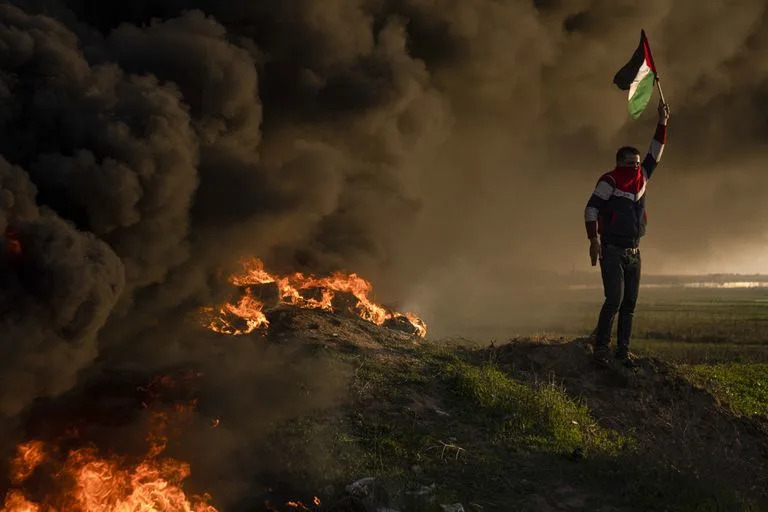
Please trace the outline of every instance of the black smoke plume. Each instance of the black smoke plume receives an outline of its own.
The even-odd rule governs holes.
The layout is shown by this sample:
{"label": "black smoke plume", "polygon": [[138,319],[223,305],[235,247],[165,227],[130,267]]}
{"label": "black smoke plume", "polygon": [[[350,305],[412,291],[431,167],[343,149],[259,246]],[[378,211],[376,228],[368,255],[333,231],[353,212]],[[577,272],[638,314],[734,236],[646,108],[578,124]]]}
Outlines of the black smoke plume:
{"label": "black smoke plume", "polygon": [[[629,123],[624,95],[612,87],[611,77],[633,50],[640,28],[647,31],[672,111],[668,149],[650,188],[646,270],[705,270],[721,260],[752,268],[766,241],[765,161],[768,115],[768,2],[630,2],[350,0],[313,1],[158,0],[154,1],[20,0],[0,4],[0,230],[3,234],[0,280],[0,415],[14,416],[40,397],[56,396],[76,384],[78,377],[119,367],[145,368],[210,361],[210,340],[198,343],[191,314],[227,294],[222,277],[241,256],[261,256],[274,271],[355,271],[372,280],[384,301],[403,300],[438,329],[442,318],[505,316],[511,322],[528,314],[525,289],[540,275],[588,266],[581,212],[597,177],[612,166],[614,148],[628,143],[643,146],[653,133],[653,113]],[[255,374],[240,368],[246,382]]]}

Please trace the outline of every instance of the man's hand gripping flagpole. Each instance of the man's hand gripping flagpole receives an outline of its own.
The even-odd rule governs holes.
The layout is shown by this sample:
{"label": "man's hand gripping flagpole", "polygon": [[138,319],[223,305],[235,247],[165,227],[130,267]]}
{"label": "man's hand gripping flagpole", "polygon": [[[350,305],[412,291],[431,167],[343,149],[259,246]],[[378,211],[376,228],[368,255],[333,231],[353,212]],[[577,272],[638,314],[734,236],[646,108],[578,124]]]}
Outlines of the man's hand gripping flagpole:
{"label": "man's hand gripping flagpole", "polygon": [[662,89],[660,83],[660,77],[661,76],[657,75],[655,81],[660,97],[659,107],[658,105],[659,122],[666,125],[670,116],[670,111],[668,106],[665,100]]}

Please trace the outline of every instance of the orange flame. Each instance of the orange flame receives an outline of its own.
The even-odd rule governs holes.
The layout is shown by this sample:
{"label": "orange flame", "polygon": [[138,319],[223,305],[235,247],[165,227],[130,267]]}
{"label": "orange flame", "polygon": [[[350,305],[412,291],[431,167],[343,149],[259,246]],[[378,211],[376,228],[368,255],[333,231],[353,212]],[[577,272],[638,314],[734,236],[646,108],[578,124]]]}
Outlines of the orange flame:
{"label": "orange flame", "polygon": [[[263,312],[264,303],[253,297],[250,291],[246,291],[246,293],[239,301],[236,305],[226,304],[218,308],[204,308],[203,312],[209,319],[207,323],[207,327],[212,330],[223,334],[234,335],[239,335],[248,334],[260,328],[268,328],[269,322]],[[233,317],[245,321],[245,326],[241,328],[237,326],[229,319]]]}
{"label": "orange flame", "polygon": [[32,473],[45,459],[44,447],[42,441],[31,441],[17,446],[17,455],[11,462],[11,481],[14,483],[20,483],[26,480]]}
{"label": "orange flame", "polygon": [[[369,297],[372,293],[372,284],[354,273],[348,274],[337,272],[327,277],[318,277],[298,272],[287,276],[275,276],[266,271],[261,260],[257,258],[242,261],[243,271],[230,277],[230,283],[240,287],[274,283],[278,290],[280,303],[287,304],[302,308],[333,311],[332,301],[337,293],[349,293],[356,298],[355,310],[358,316],[379,326],[390,319],[403,316],[409,320],[420,337],[426,336],[426,324],[413,313],[402,314],[390,311],[372,301]],[[259,328],[266,328],[269,324],[263,311],[264,303],[254,298],[248,288],[245,293],[236,305],[226,304],[217,308],[204,308],[204,312],[210,319],[204,323],[213,331],[232,335],[247,334]],[[305,297],[302,291],[311,290],[320,290],[321,298]],[[245,322],[246,328],[238,328],[229,320],[233,316]]]}
{"label": "orange flame", "polygon": [[[312,509],[308,508],[302,501],[298,500],[292,500],[285,503],[286,506],[290,508],[305,512],[311,512]],[[313,503],[315,507],[320,507],[321,503],[320,499],[316,496],[314,496],[312,504]],[[273,509],[270,508],[270,510],[275,510]]]}
{"label": "orange flame", "polygon": [[405,312],[407,313],[402,314],[409,320],[416,330],[417,334],[421,337],[425,337],[427,332],[427,326],[425,322],[414,314],[410,312]]}
{"label": "orange flame", "polygon": [[[56,473],[57,480],[69,482],[63,494],[55,496],[46,496],[38,503],[32,502],[18,489],[12,489],[6,494],[2,512],[36,512],[42,508],[67,512],[217,512],[215,508],[206,502],[211,498],[207,495],[187,497],[180,485],[190,474],[189,464],[169,458],[160,459],[155,456],[157,447],[153,447],[147,457],[132,467],[119,457],[101,458],[94,448],[81,448],[70,452],[60,471]],[[33,441],[36,445],[42,448],[41,441]]]}
{"label": "orange flame", "polygon": [[36,512],[41,509],[64,512],[218,512],[215,508],[207,503],[209,495],[187,497],[180,485],[190,474],[189,465],[169,458],[163,459],[147,457],[134,466],[126,465],[122,459],[117,457],[101,458],[93,447],[70,451],[62,468],[56,475],[58,481],[69,482],[63,494],[54,496],[46,496],[38,503],[31,501],[20,489],[12,489],[6,494],[2,512]]}
{"label": "orange flame", "polygon": [[3,507],[0,511],[5,512],[38,512],[40,507],[36,504],[30,501],[18,490],[11,490],[6,494]]}
{"label": "orange flame", "polygon": [[9,256],[13,258],[17,258],[21,256],[22,252],[22,246],[19,237],[19,232],[15,229],[9,226],[7,227],[5,232],[6,244],[6,249]]}
{"label": "orange flame", "polygon": [[148,459],[131,468],[125,469],[120,467],[119,461],[100,459],[92,449],[81,449],[70,454],[65,470],[74,477],[76,484],[74,495],[76,510],[89,511],[143,511],[211,512],[217,510],[206,503],[207,496],[187,498],[180,486],[181,482],[189,476],[190,472],[188,464],[170,459],[158,460]]}
{"label": "orange flame", "polygon": [[[101,455],[96,448],[89,446],[70,450],[62,456],[61,450],[54,446],[48,446],[40,440],[33,440],[18,445],[17,454],[10,463],[12,488],[6,492],[0,512],[219,512],[209,503],[210,495],[186,495],[181,484],[190,476],[190,466],[186,463],[161,455],[169,443],[169,437],[197,404],[195,399],[175,403],[163,409],[150,408],[148,418],[150,427],[146,437],[149,450],[142,456],[129,458],[111,454]],[[152,395],[149,406],[161,394],[158,388],[175,386],[175,380],[165,376],[138,388]],[[54,485],[40,489],[39,480],[29,478],[38,470]]]}

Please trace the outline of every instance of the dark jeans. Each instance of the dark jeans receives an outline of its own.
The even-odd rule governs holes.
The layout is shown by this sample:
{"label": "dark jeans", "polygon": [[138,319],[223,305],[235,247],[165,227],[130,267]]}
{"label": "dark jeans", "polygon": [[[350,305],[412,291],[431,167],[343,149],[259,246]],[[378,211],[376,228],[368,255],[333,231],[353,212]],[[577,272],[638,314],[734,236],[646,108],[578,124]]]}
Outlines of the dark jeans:
{"label": "dark jeans", "polygon": [[617,349],[619,353],[628,352],[631,334],[634,311],[638,295],[641,271],[641,260],[640,253],[610,245],[603,245],[600,263],[605,299],[599,318],[596,335],[595,350],[607,350],[610,340],[614,315],[619,314],[617,334]]}

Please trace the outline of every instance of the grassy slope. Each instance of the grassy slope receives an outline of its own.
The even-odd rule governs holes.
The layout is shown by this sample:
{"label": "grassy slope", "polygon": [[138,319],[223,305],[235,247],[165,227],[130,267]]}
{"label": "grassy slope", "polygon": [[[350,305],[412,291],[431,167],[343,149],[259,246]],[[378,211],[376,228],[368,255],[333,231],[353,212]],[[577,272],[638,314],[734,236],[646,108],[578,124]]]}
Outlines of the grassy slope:
{"label": "grassy slope", "polygon": [[[719,469],[717,461],[732,463],[718,453],[709,458],[707,442],[749,444],[751,439],[737,419],[713,409],[706,398],[684,388],[674,377],[656,384],[653,367],[646,382],[628,383],[619,375],[619,385],[601,375],[585,380],[546,369],[546,365],[536,369],[526,368],[536,357],[499,358],[499,350],[469,349],[428,344],[416,345],[382,337],[375,348],[348,341],[338,356],[355,368],[346,406],[279,426],[269,449],[297,462],[287,468],[285,478],[300,483],[307,494],[317,490],[327,502],[339,498],[344,485],[364,476],[376,476],[381,484],[376,492],[378,504],[390,502],[403,510],[441,510],[437,504],[459,501],[474,510],[691,510],[758,510],[748,485]],[[623,388],[642,390],[649,386],[674,390],[670,394],[640,391],[629,400],[640,404],[636,411],[618,413],[619,422],[609,416],[612,407],[628,392]],[[705,400],[698,415],[685,416],[675,403],[687,401],[690,392],[692,402]],[[433,484],[433,501],[406,493]],[[564,357],[581,357],[578,352],[564,352]],[[659,417],[645,422],[644,413]],[[601,386],[617,391],[606,394]]]}
{"label": "grassy slope", "polygon": [[768,416],[768,364],[742,363],[722,363],[711,365],[695,365],[684,368],[684,372],[692,382],[711,390],[719,398],[740,414]]}
{"label": "grassy slope", "polygon": [[[636,313],[633,350],[640,355],[657,357],[680,365],[683,374],[692,382],[707,389],[736,411],[743,414],[767,413],[768,402],[768,289],[700,289],[674,290],[643,289]],[[562,307],[566,312],[546,330],[572,336],[590,331],[599,305],[599,292],[573,293]]]}

